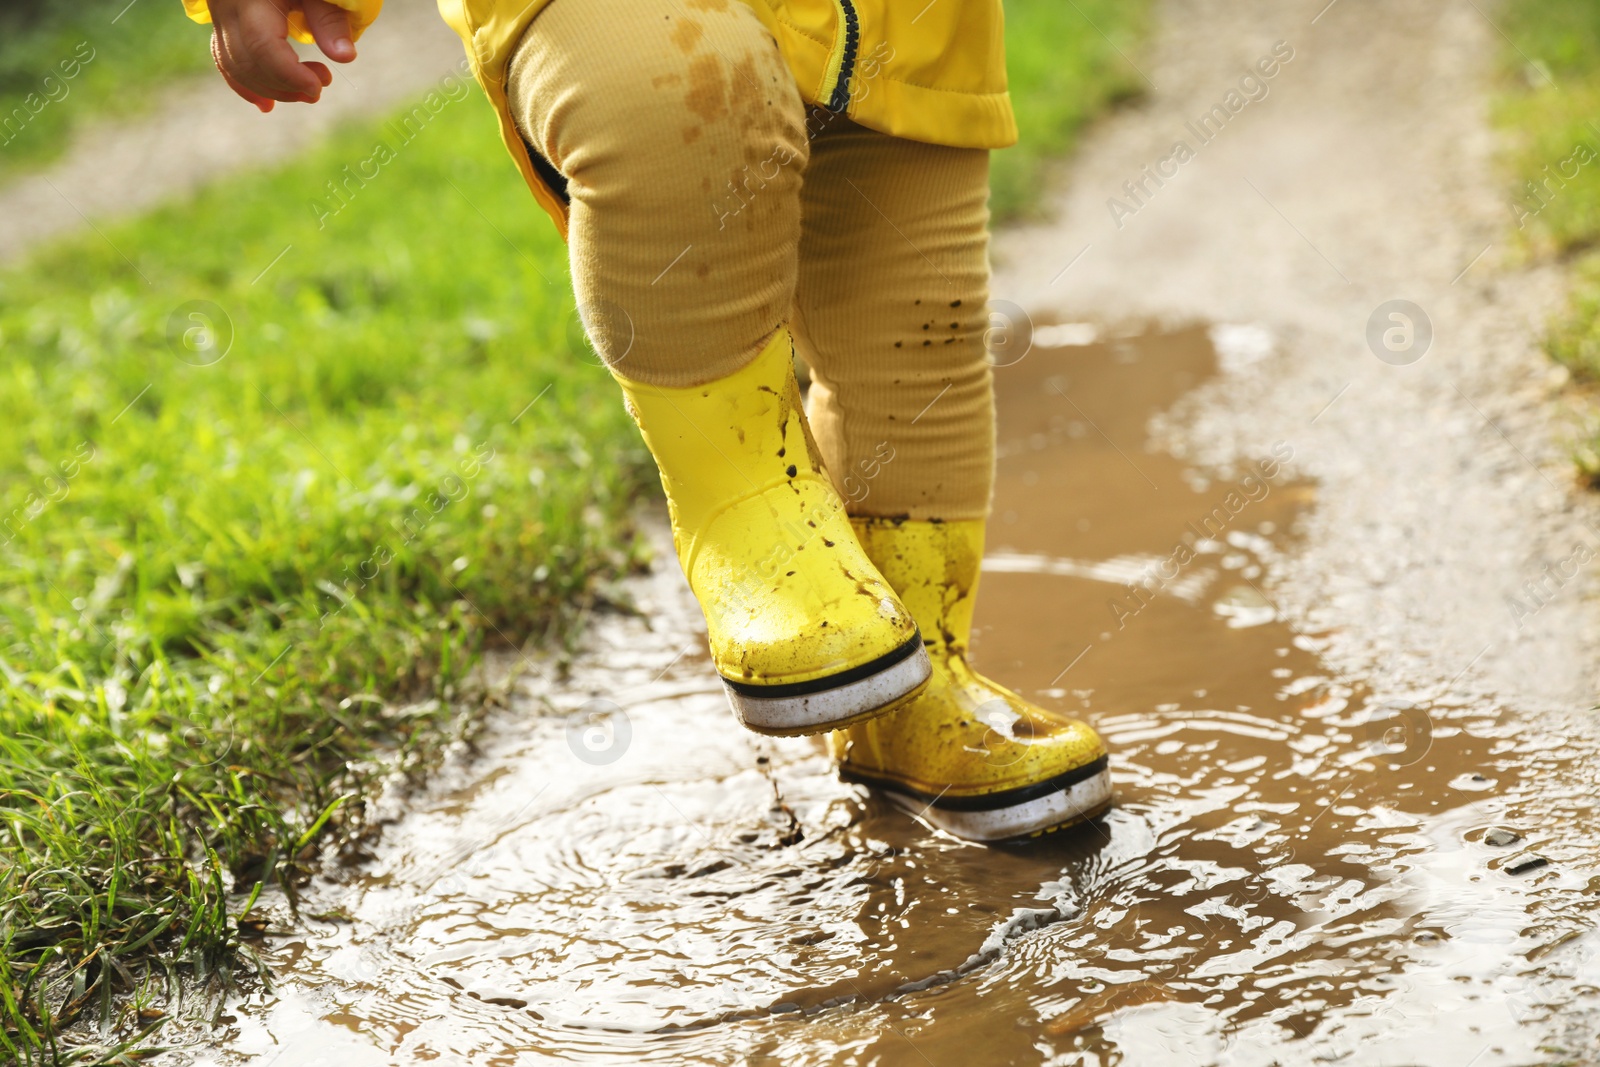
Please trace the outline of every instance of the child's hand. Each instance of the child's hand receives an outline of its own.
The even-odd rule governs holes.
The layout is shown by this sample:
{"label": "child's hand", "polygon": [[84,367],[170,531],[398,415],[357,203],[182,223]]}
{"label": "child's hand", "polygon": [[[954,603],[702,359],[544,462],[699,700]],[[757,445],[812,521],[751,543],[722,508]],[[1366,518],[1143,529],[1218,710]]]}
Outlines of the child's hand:
{"label": "child's hand", "polygon": [[327,66],[318,61],[301,62],[288,41],[288,10],[300,9],[320,50],[332,61],[344,63],[356,58],[347,11],[324,0],[210,0],[209,7],[213,23],[212,54],[217,67],[233,91],[265,112],[271,112],[275,101],[314,103],[333,78]]}

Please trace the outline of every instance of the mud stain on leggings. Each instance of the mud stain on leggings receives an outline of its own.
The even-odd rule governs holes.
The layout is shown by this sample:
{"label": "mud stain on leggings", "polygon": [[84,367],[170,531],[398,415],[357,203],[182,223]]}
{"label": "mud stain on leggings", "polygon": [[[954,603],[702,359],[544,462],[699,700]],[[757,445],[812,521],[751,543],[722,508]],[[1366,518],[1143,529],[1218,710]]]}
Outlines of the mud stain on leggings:
{"label": "mud stain on leggings", "polygon": [[681,18],[669,34],[669,38],[678,49],[686,55],[692,53],[704,36],[704,27],[698,20],[687,18]]}
{"label": "mud stain on leggings", "polygon": [[688,87],[685,97],[686,107],[704,122],[709,123],[719,121],[728,115],[728,100],[727,85],[722,66],[723,60],[718,55],[705,55],[691,59],[688,70]]}
{"label": "mud stain on leggings", "polygon": [[976,666],[1043,705],[1088,718],[1107,738],[1118,805],[1096,824],[1024,846],[981,848],[938,835],[865,789],[841,784],[815,740],[763,740],[737,727],[706,659],[697,613],[670,558],[628,589],[644,616],[600,616],[576,661],[537,665],[474,759],[456,768],[388,828],[373,860],[310,887],[301,914],[346,917],[294,922],[279,901],[261,953],[280,977],[275,990],[237,998],[191,1060],[315,1064],[618,1062],[805,1065],[1291,1063],[1517,1064],[1555,1048],[1600,976],[1588,931],[1596,920],[1594,739],[1570,731],[1555,737],[1509,709],[1455,698],[1447,680],[1404,701],[1373,699],[1362,679],[1336,677],[1317,656],[1328,635],[1301,630],[1274,606],[1274,578],[1295,565],[1297,523],[1316,505],[1317,486],[1296,478],[1293,457],[1268,453],[1234,471],[1201,469],[1149,446],[1151,418],[1216,370],[1206,329],[1031,351],[997,371],[1000,475],[977,611]]}

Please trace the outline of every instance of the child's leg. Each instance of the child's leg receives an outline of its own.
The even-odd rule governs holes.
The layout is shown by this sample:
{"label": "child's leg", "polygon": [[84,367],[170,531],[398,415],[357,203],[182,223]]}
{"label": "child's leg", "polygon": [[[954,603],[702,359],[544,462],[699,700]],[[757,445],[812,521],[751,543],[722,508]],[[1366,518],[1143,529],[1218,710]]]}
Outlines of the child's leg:
{"label": "child's leg", "polygon": [[746,5],[732,2],[717,11],[672,0],[556,0],[532,22],[512,58],[507,91],[525,139],[566,179],[571,208],[569,232],[574,288],[591,338],[609,365],[634,381],[680,387],[727,375],[750,362],[789,314],[799,232],[799,191],[807,150],[803,105],[775,42]]}
{"label": "child's leg", "polygon": [[744,3],[683,5],[679,0],[556,0],[527,30],[513,59],[509,94],[523,135],[565,180],[571,204],[569,235],[574,283],[591,339],[605,358],[662,473],[679,560],[706,617],[711,654],[736,713],[752,729],[775,734],[816,733],[885,713],[925,688],[932,669],[915,623],[864,554],[814,447],[801,407],[786,321],[792,305],[800,224],[800,180],[807,149],[801,100],[774,41]]}
{"label": "child's leg", "polygon": [[854,515],[932,519],[982,519],[987,513],[993,479],[994,425],[991,376],[984,349],[988,276],[988,152],[907,141],[869,130],[839,116],[814,115],[815,137],[802,195],[804,220],[794,327],[798,347],[815,372],[809,414],[830,471]]}
{"label": "child's leg", "polygon": [[830,745],[845,775],[883,788],[932,823],[963,837],[985,841],[1030,836],[1084,821],[1106,807],[1111,795],[1105,748],[1090,726],[1043,709],[973,671],[967,661],[994,461],[992,384],[983,344],[987,291],[987,153],[896,140],[838,120],[815,139],[802,200],[804,216],[796,323],[815,372],[812,419],[865,551],[916,619],[934,667],[928,689],[893,713],[834,733]]}

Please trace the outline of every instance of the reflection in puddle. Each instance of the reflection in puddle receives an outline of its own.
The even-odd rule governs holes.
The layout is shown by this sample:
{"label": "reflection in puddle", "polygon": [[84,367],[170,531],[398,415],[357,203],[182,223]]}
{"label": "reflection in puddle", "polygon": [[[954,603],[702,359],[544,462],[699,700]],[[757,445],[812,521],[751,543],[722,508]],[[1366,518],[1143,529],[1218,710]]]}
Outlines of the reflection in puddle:
{"label": "reflection in puddle", "polygon": [[[535,678],[517,712],[499,723],[467,780],[390,828],[375,861],[318,891],[307,911],[349,915],[268,940],[280,987],[239,1001],[206,1044],[297,1065],[462,1062],[877,1064],[1394,1062],[1485,1065],[1523,1062],[1554,1041],[1600,970],[1592,958],[1592,748],[1579,736],[1547,736],[1494,708],[1370,700],[1361,681],[1326,676],[1316,634],[1297,633],[1272,602],[1272,578],[1289,565],[1297,516],[1315,500],[1286,447],[1233,471],[1200,471],[1145,447],[1148,420],[1217,369],[1215,349],[1202,329],[1091,345],[1083,329],[997,373],[1001,416],[999,481],[974,644],[980,668],[1046,705],[1090,719],[1110,744],[1119,805],[1096,826],[1029,845],[986,849],[932,834],[865,790],[839,783],[815,741],[764,741],[737,728],[702,654],[695,612],[670,561],[639,590],[651,621],[604,619],[570,676]],[[620,754],[603,763],[570,742],[566,715],[597,697],[617,703],[628,717]],[[1261,340],[1242,326],[1216,340],[1237,361]]]}

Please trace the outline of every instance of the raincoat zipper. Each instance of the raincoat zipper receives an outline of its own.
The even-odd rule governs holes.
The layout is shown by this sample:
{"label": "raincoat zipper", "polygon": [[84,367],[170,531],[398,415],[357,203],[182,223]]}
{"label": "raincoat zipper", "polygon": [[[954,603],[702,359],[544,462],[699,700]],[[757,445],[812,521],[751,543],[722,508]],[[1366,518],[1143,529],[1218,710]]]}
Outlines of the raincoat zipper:
{"label": "raincoat zipper", "polygon": [[841,32],[837,34],[833,51],[830,56],[827,73],[831,86],[824,94],[827,110],[837,113],[844,111],[849,102],[849,83],[853,74],[859,48],[860,36],[859,16],[852,0],[834,0],[839,12]]}

